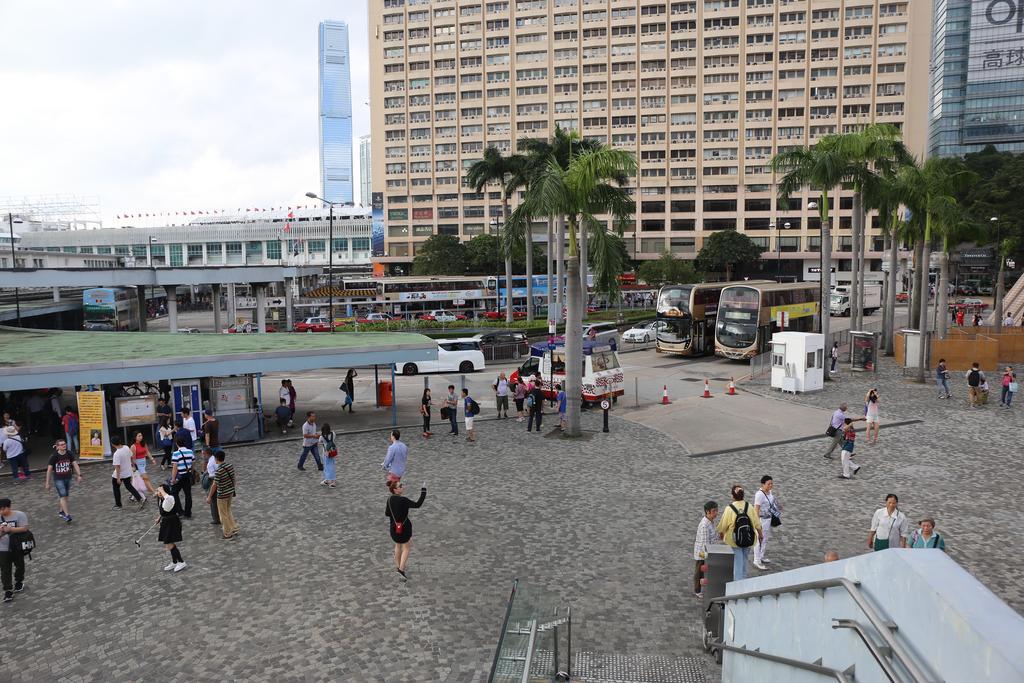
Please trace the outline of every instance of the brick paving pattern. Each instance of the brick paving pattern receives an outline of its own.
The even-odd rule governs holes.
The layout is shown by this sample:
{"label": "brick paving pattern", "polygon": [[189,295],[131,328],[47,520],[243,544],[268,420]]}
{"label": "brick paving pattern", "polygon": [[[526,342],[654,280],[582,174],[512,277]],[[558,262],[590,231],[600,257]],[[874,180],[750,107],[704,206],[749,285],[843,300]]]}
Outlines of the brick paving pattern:
{"label": "brick paving pattern", "polygon": [[[18,681],[237,680],[478,681],[486,678],[512,579],[566,599],[573,607],[574,652],[673,659],[691,654],[710,680],[718,676],[711,659],[700,654],[699,602],[688,592],[694,531],[706,498],[725,504],[731,482],[743,482],[752,494],[762,473],[772,474],[786,511],[768,552],[774,572],[817,562],[827,548],[846,556],[864,551],[871,513],[892,490],[910,517],[934,515],[952,556],[1019,612],[1024,608],[1024,585],[1019,560],[1024,552],[1013,499],[1024,483],[1017,462],[1022,413],[992,407],[968,412],[962,400],[938,401],[934,388],[911,385],[890,374],[878,379],[846,376],[819,394],[782,399],[825,407],[847,399],[855,415],[869,383],[880,387],[883,426],[879,445],[857,444],[862,473],[853,481],[837,480],[839,464],[821,459],[826,439],[705,457],[688,457],[668,436],[616,418],[610,434],[601,434],[598,414],[585,415],[589,438],[575,442],[529,433],[516,421],[478,421],[477,445],[438,434],[429,443],[409,432],[410,466],[406,477],[411,495],[425,479],[430,490],[424,507],[412,512],[415,530],[407,584],[395,573],[384,514],[385,491],[379,465],[386,448],[385,432],[341,436],[337,489],[320,488],[316,471],[296,472],[297,442],[237,448],[227,453],[237,470],[239,496],[234,507],[243,532],[236,541],[222,541],[199,497],[181,548],[190,568],[176,575],[160,571],[169,556],[151,534],[138,550],[132,541],[152,523],[156,510],[110,512],[109,465],[85,467],[86,481],[72,490],[73,526],[57,518],[55,495],[43,493],[41,478],[23,485],[0,479],[0,492],[29,514],[39,547],[28,567],[28,590],[0,609],[7,634],[18,634],[18,646],[3,654],[1,679]],[[901,418],[922,419],[922,424],[886,430],[885,423]]]}

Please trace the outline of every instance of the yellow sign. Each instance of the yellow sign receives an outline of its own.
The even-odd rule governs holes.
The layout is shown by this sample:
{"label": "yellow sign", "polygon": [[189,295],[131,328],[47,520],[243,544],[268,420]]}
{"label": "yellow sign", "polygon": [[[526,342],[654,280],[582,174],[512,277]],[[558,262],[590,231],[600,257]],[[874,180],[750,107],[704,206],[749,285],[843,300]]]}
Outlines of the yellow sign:
{"label": "yellow sign", "polygon": [[85,459],[100,459],[104,458],[106,435],[104,431],[104,391],[84,391],[77,393],[79,413],[80,439],[80,458]]}
{"label": "yellow sign", "polygon": [[818,302],[808,302],[810,303],[791,304],[787,305],[775,306],[771,308],[771,319],[775,320],[780,312],[785,313],[788,319],[798,318],[815,315],[818,311]]}

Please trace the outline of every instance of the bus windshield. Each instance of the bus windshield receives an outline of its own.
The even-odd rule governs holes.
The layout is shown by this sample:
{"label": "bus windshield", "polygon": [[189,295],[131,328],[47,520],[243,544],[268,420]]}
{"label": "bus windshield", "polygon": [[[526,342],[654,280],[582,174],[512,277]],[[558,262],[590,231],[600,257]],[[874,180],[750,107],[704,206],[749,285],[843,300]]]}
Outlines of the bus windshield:
{"label": "bus windshield", "polygon": [[746,348],[756,343],[760,308],[760,294],[758,290],[748,287],[731,287],[724,290],[721,296],[716,326],[717,339],[723,345],[730,348]]}
{"label": "bus windshield", "polygon": [[691,284],[686,286],[663,286],[659,293],[657,305],[657,313],[660,315],[678,316],[690,312],[690,300],[693,288]]}
{"label": "bus windshield", "polygon": [[663,318],[664,326],[657,331],[657,339],[665,343],[682,343],[689,340],[691,333],[691,325],[692,319],[688,314],[684,317]]}

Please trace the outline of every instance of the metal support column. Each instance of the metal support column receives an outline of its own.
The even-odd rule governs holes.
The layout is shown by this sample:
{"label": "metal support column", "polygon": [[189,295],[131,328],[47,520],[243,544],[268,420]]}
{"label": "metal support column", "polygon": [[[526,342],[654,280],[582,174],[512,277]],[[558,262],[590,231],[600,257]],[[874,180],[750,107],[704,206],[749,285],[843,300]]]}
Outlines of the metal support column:
{"label": "metal support column", "polygon": [[259,333],[266,333],[266,283],[253,283],[253,287],[256,295],[256,309],[255,316],[257,324],[257,329]]}
{"label": "metal support column", "polygon": [[216,284],[212,284],[211,289],[212,289],[211,300],[213,312],[214,326],[214,333],[220,333],[222,329],[222,318],[221,305],[220,301],[221,297],[222,285],[218,283]]}
{"label": "metal support column", "polygon": [[284,282],[286,317],[286,331],[292,331],[294,324],[294,298],[293,294],[294,284],[294,278],[285,278]]}
{"label": "metal support column", "polygon": [[390,366],[391,373],[392,399],[392,426],[397,428],[397,389],[395,379],[395,365],[393,362]]}
{"label": "metal support column", "polygon": [[176,285],[165,285],[164,287],[166,294],[166,306],[168,315],[169,331],[174,334],[178,331],[177,308],[177,304]]}
{"label": "metal support column", "polygon": [[[138,314],[139,330],[143,332],[147,331],[147,311],[146,288],[143,284],[136,286],[136,292],[138,307]],[[54,300],[59,301],[59,289],[54,287]]]}

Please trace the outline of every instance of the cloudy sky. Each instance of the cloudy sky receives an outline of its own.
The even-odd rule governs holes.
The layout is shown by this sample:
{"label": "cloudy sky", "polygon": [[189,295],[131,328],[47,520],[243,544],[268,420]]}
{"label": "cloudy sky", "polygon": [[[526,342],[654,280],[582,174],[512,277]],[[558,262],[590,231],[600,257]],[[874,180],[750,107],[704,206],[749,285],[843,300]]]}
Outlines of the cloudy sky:
{"label": "cloudy sky", "polygon": [[150,0],[67,0],[63,2],[0,0],[0,198],[57,194],[98,195],[106,220],[117,214],[298,204],[306,191],[319,191],[317,84],[318,23],[325,18],[349,22],[354,124],[354,163],[358,174],[357,138],[369,132],[366,6],[364,0],[291,0],[287,3],[270,0]]}

